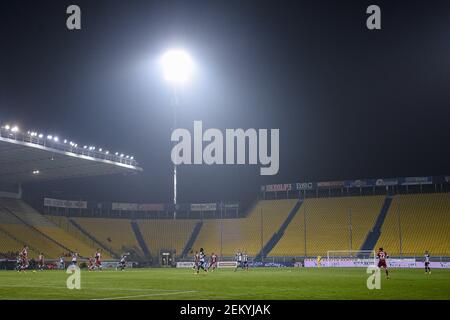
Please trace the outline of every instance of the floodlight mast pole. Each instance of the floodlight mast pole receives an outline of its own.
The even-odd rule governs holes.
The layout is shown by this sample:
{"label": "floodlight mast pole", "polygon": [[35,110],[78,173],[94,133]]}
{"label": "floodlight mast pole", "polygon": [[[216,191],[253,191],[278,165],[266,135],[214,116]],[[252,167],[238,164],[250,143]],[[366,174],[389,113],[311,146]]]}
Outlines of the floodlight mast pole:
{"label": "floodlight mast pole", "polygon": [[[174,86],[172,92],[171,98],[171,102],[173,109],[173,130],[176,130],[177,126],[177,111],[179,102],[178,91],[176,87],[177,86]],[[175,160],[175,162],[173,166],[173,202],[174,206],[173,217],[174,221],[176,219],[177,211],[177,165]],[[179,154],[175,153],[176,160],[177,160],[178,155]]]}
{"label": "floodlight mast pole", "polygon": [[[177,110],[179,102],[179,92],[184,82],[188,80],[192,70],[192,61],[188,53],[183,50],[178,49],[174,49],[166,52],[161,59],[161,64],[164,70],[164,77],[171,85],[172,94],[171,95],[171,102],[174,114],[173,130],[177,130]],[[174,208],[173,216],[176,220],[177,208],[177,165],[179,156],[176,152],[174,156],[173,178],[174,186],[173,198]]]}

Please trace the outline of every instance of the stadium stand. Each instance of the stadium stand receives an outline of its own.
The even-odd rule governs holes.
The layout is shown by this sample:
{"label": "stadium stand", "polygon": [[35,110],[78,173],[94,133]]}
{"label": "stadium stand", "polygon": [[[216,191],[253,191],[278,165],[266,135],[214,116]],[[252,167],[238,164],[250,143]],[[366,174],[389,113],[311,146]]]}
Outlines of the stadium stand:
{"label": "stadium stand", "polygon": [[361,247],[361,250],[373,250],[375,247],[375,245],[379,238],[381,234],[381,228],[383,224],[386,217],[388,211],[392,202],[392,196],[387,196],[384,201],[380,214],[379,214],[374,226],[369,232],[364,242]]}
{"label": "stadium stand", "polygon": [[437,255],[450,256],[450,195],[447,193],[434,193],[430,194],[420,194],[396,195],[388,212],[384,223],[381,229],[381,235],[375,248],[382,247],[391,255],[416,256],[421,256],[426,249],[433,255]]}
{"label": "stadium stand", "polygon": [[81,218],[77,217],[71,219],[84,230],[90,234],[104,246],[112,251],[115,256],[119,256],[124,252],[132,252],[141,258],[145,256],[141,249],[132,229],[130,219],[118,219],[96,218]]}
{"label": "stadium stand", "polygon": [[203,221],[199,221],[195,226],[181,254],[182,257],[186,257],[188,254],[194,250],[193,247],[196,240],[198,236],[203,225]]}
{"label": "stadium stand", "polygon": [[[51,221],[55,224],[60,228],[73,237],[87,244],[91,249],[91,251],[101,247],[101,243],[94,241],[92,237],[82,233],[72,222],[68,217],[62,216],[46,215],[45,217]],[[103,257],[106,259],[112,258],[111,257],[110,253],[106,251],[107,252],[103,252]],[[93,252],[90,252],[91,256]]]}
{"label": "stadium stand", "polygon": [[[16,238],[12,235],[3,230],[0,225],[0,257],[12,259],[16,258],[20,250],[25,244],[25,243]],[[32,247],[29,247],[29,252],[31,256],[36,256],[39,254],[37,250]]]}
{"label": "stadium stand", "polygon": [[273,249],[283,236],[288,226],[291,222],[299,210],[301,205],[302,205],[303,201],[299,200],[296,204],[291,210],[288,216],[281,226],[279,230],[275,233],[274,233],[272,237],[265,245],[260,252],[256,257],[257,260],[260,260],[266,257],[271,250]]}
{"label": "stadium stand", "polygon": [[[269,254],[269,256],[316,256],[318,255],[325,256],[328,250],[358,250],[362,245],[368,233],[374,225],[383,204],[385,196],[365,196],[361,197],[347,197],[306,199],[296,215],[285,231],[284,235]],[[350,242],[350,215],[352,228],[351,237],[351,245]],[[305,220],[306,222],[306,247],[305,244]]]}
{"label": "stadium stand", "polygon": [[[22,220],[10,210],[11,206],[11,199],[2,199],[0,201],[0,219],[1,229],[5,232],[13,236],[22,243],[32,246],[46,255],[46,256],[57,257],[68,252],[67,248],[59,244],[40,232],[32,226],[25,223],[25,220]],[[16,248],[15,251],[17,251],[21,248]]]}
{"label": "stadium stand", "polygon": [[162,250],[175,250],[175,255],[181,255],[185,246],[189,239],[198,221],[196,220],[137,220],[138,225],[144,239],[149,250],[153,256],[158,256],[161,249]]}
{"label": "stadium stand", "polygon": [[144,238],[140,230],[139,226],[136,221],[131,221],[131,226],[137,241],[145,257],[146,258],[150,258],[151,256],[150,250],[149,250]]}
{"label": "stadium stand", "polygon": [[278,231],[292,209],[297,203],[297,199],[284,199],[282,200],[262,200],[257,203],[246,218],[232,219],[205,220],[198,236],[194,244],[194,248],[204,247],[209,252],[215,252],[222,256],[233,256],[237,250],[246,251],[249,256],[256,256],[267,242],[273,237],[274,233]]}
{"label": "stadium stand", "polygon": [[158,257],[161,250],[175,251],[175,256],[186,256],[203,246],[208,254],[214,252],[222,256],[232,257],[238,249],[246,252],[253,257],[259,257],[263,248],[263,256],[276,257],[325,256],[329,250],[354,250],[383,247],[393,256],[421,256],[426,249],[434,255],[450,256],[450,195],[446,193],[427,193],[387,196],[354,196],[321,198],[270,200],[260,200],[251,209],[245,218],[199,220],[195,219],[170,220],[166,219],[143,219],[135,220],[115,218],[73,217],[42,215],[21,200],[0,197],[0,255],[4,256],[17,251],[25,244],[29,245],[31,256],[43,252],[49,258],[55,258],[75,250],[83,257],[91,256],[97,248],[102,248],[104,259],[116,258],[124,252],[130,252],[143,260]]}
{"label": "stadium stand", "polygon": [[1,227],[10,232],[15,237],[30,246],[34,247],[36,251],[45,252],[50,258],[56,258],[62,254],[67,254],[74,251],[78,252],[83,257],[87,257],[91,255],[95,252],[95,247],[71,235],[51,221],[20,200],[9,198],[2,198],[0,204],[2,209]]}

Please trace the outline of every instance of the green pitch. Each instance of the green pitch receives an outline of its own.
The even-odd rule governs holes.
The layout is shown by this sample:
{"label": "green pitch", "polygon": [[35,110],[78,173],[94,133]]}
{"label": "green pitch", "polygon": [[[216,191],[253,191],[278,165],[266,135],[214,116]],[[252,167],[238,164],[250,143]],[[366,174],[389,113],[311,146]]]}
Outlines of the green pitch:
{"label": "green pitch", "polygon": [[167,299],[192,299],[196,300],[205,299],[354,299],[441,299],[450,300],[450,270],[433,270],[431,275],[425,275],[422,269],[401,269],[391,270],[391,279],[387,280],[382,273],[381,290],[368,290],[366,286],[367,275],[365,269],[347,268],[343,269],[331,268],[314,269],[294,268],[261,268],[235,272],[231,269],[221,269],[207,274],[201,273],[197,275],[190,269],[135,269],[122,272],[116,271],[81,271],[81,290],[67,290],[66,280],[69,275],[62,271],[51,271],[18,273],[11,271],[0,271],[0,299]]}

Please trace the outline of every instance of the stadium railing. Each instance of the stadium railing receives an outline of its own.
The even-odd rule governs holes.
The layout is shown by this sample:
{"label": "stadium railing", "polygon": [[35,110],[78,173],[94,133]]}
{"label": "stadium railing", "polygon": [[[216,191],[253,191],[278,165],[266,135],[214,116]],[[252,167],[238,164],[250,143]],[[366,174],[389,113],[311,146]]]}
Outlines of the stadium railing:
{"label": "stadium railing", "polygon": [[4,127],[0,127],[0,137],[15,141],[34,144],[61,151],[73,153],[78,155],[82,155],[98,159],[111,161],[137,167],[138,164],[134,157],[126,156],[124,154],[114,153],[104,150],[100,150],[90,146],[81,146],[65,139],[61,140],[49,135],[48,136],[29,131],[25,132],[17,131],[15,132],[8,128]]}

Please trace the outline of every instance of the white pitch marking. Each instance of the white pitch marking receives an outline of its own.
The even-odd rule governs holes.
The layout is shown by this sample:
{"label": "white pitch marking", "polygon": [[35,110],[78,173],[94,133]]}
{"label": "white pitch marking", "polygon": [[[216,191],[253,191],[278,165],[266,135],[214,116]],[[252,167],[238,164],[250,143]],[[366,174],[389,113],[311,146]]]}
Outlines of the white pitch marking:
{"label": "white pitch marking", "polygon": [[[154,291],[175,292],[179,292],[179,290],[173,289],[153,289],[145,288],[141,289],[133,288],[119,288],[87,287],[82,287],[81,290],[86,289],[84,290],[89,290],[93,291],[97,290],[102,291],[100,290],[113,291],[132,291],[143,292]],[[5,285],[1,284],[0,288],[5,288],[9,287],[16,288],[42,288],[63,289],[67,289],[66,287],[60,286],[46,286],[38,285],[40,286],[28,285],[19,285],[9,284]]]}
{"label": "white pitch marking", "polygon": [[94,300],[108,300],[125,299],[136,298],[140,297],[159,296],[172,295],[188,293],[194,293],[198,291],[178,291],[180,292],[175,292],[159,293],[140,295],[127,296],[117,297],[113,297],[103,298],[91,299]]}

